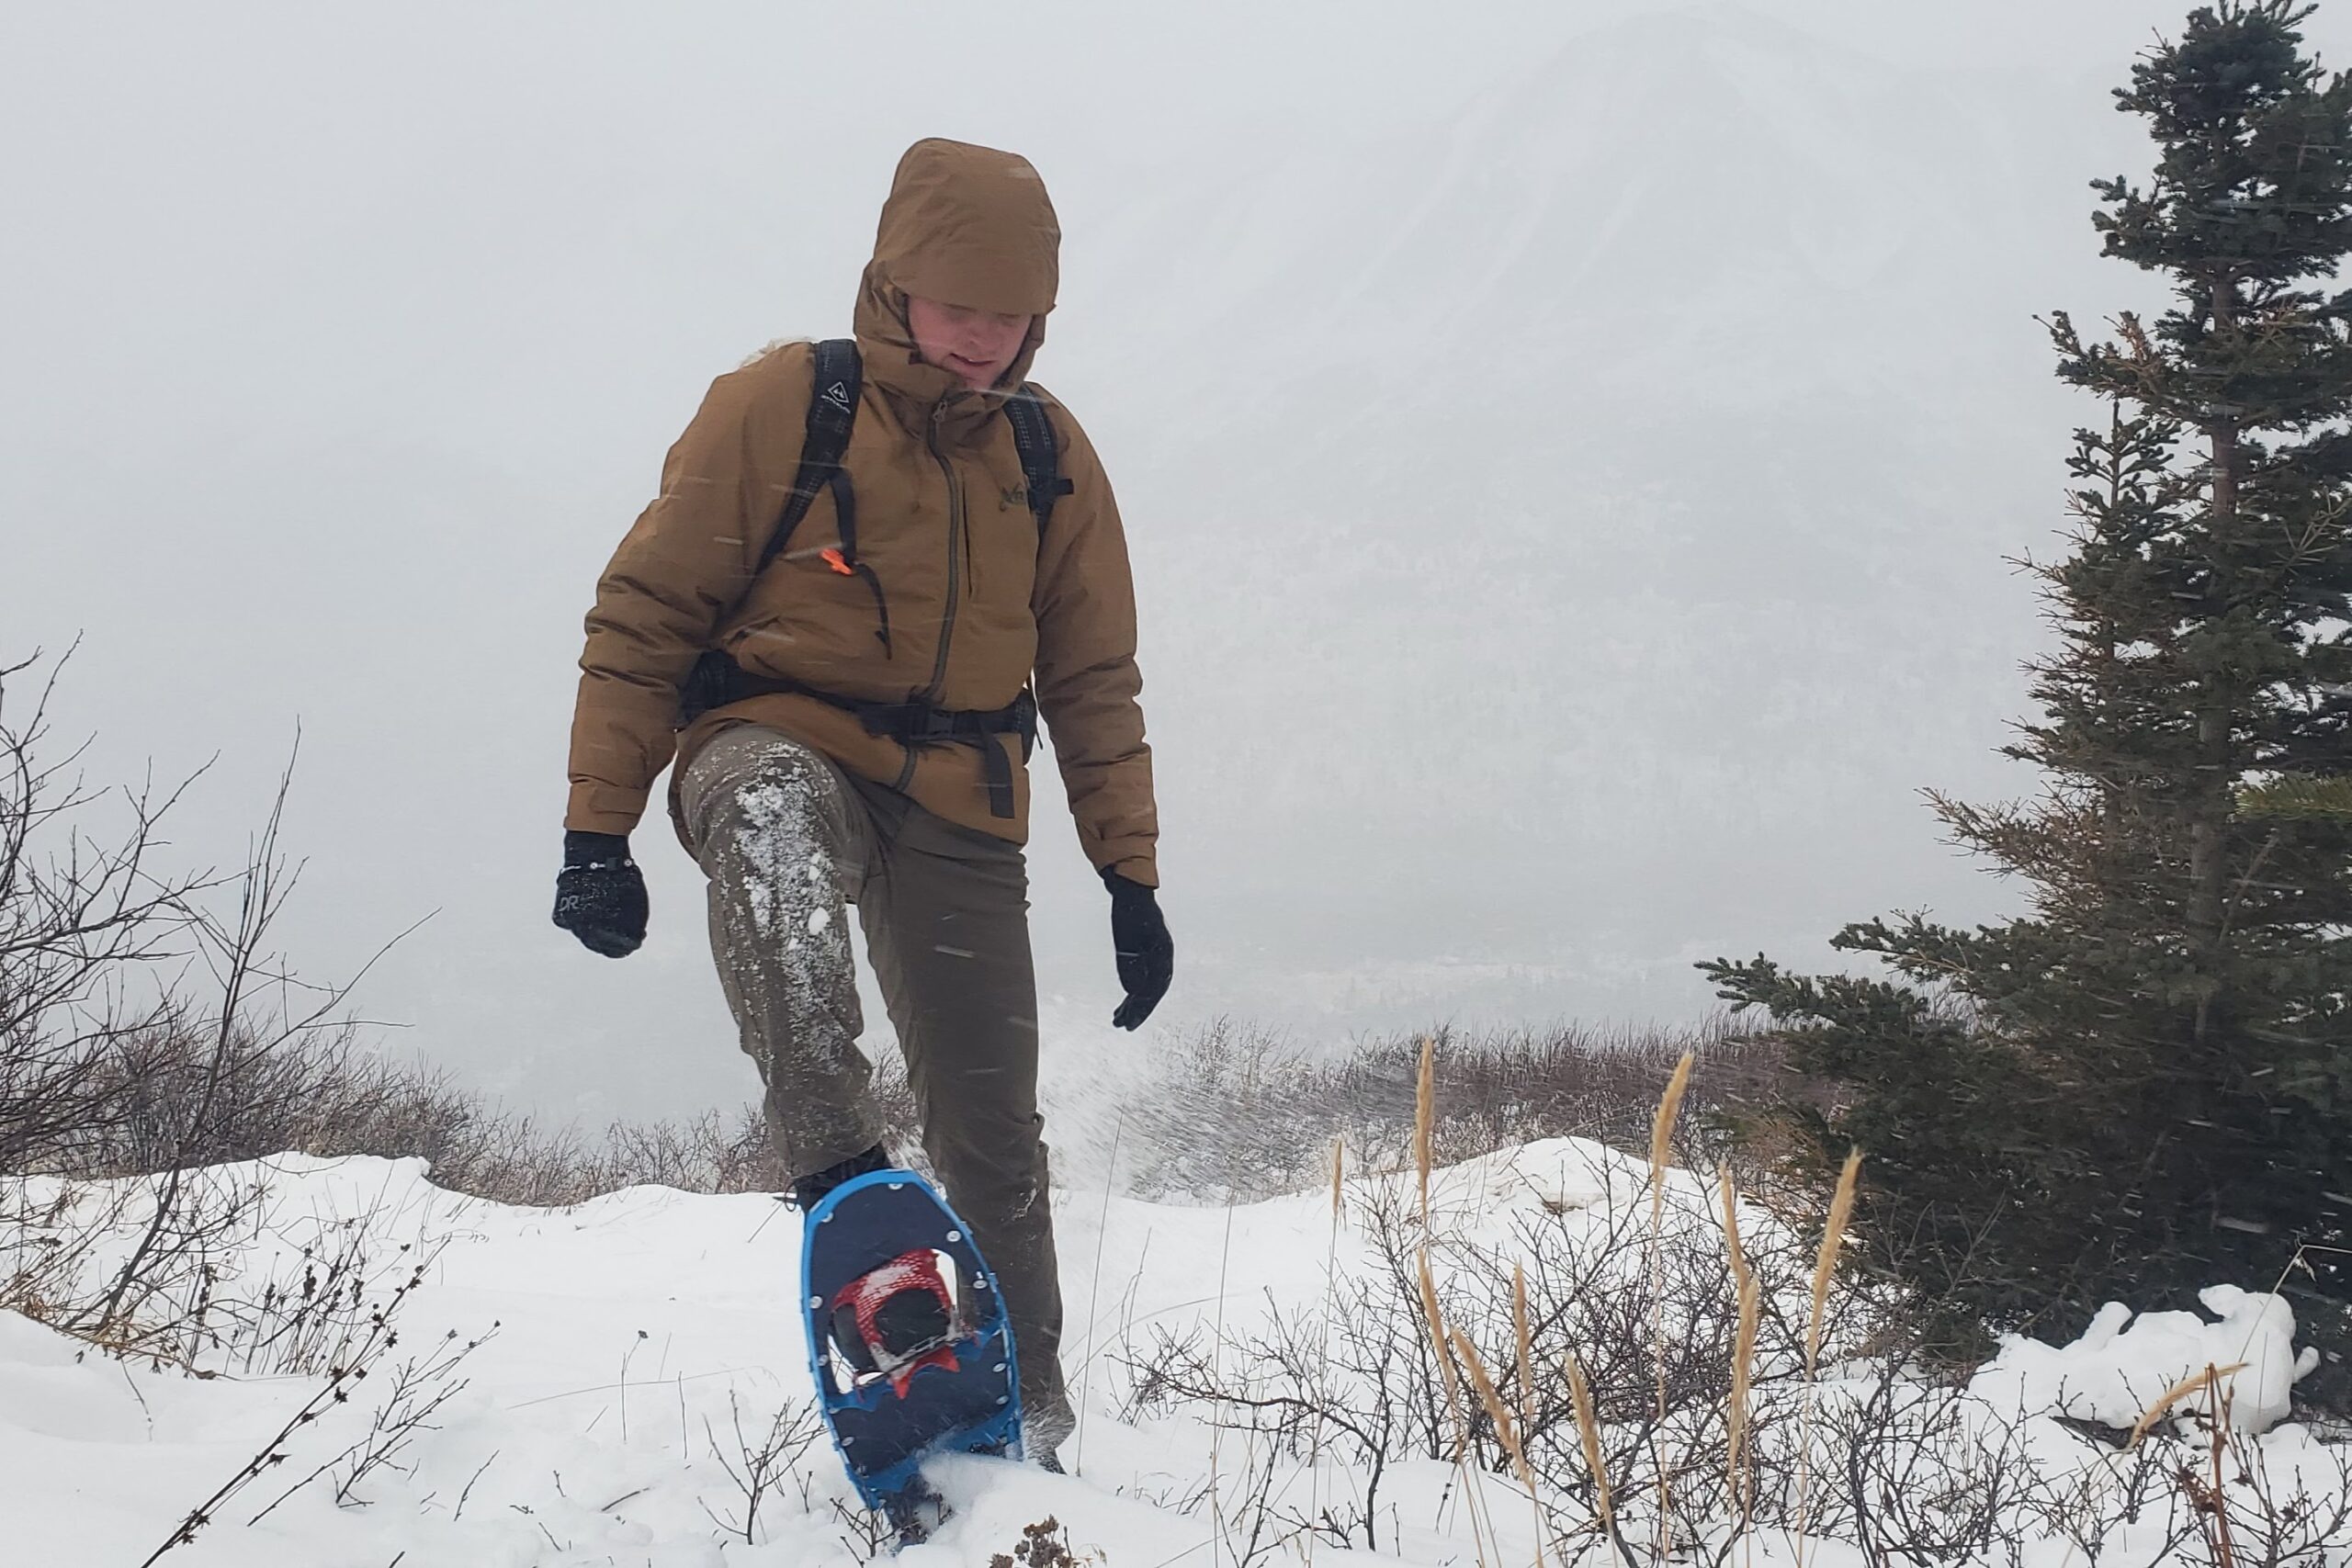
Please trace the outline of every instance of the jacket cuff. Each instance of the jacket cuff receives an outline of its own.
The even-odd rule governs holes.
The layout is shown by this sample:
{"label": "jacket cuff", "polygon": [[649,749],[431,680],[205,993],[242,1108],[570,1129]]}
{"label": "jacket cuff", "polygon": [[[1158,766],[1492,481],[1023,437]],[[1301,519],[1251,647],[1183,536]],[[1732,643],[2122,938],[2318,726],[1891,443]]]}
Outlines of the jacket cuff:
{"label": "jacket cuff", "polygon": [[571,791],[563,822],[565,830],[626,836],[634,830],[643,816],[646,801],[645,792],[628,793],[608,785],[575,784]]}
{"label": "jacket cuff", "polygon": [[1158,889],[1159,883],[1154,855],[1148,850],[1140,852],[1131,852],[1097,867],[1098,874],[1107,879],[1114,874],[1146,888]]}

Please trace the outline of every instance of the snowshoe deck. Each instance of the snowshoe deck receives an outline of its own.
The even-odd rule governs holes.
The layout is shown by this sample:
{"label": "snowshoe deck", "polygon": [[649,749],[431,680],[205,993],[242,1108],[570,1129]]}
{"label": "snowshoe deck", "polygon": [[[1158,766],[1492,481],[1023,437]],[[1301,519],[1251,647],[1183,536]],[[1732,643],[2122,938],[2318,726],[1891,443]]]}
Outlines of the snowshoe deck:
{"label": "snowshoe deck", "polygon": [[[854,1178],[825,1196],[804,1218],[801,1298],[813,1380],[829,1428],[854,1483],[868,1506],[885,1513],[906,1542],[910,1528],[924,1534],[937,1517],[938,1500],[921,1481],[921,1463],[942,1453],[974,1452],[1020,1457],[1020,1407],[1014,1348],[997,1283],[962,1222],[928,1183],[910,1170],[887,1169]],[[882,1338],[888,1303],[909,1291],[926,1295],[949,1272],[959,1288],[948,1337],[901,1358]],[[836,1316],[866,1342],[835,1349]]]}

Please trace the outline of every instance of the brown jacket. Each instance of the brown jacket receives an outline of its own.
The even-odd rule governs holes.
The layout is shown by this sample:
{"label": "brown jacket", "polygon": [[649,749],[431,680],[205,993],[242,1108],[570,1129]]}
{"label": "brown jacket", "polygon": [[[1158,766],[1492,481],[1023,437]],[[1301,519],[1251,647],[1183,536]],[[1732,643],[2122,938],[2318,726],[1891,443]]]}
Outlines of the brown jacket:
{"label": "brown jacket", "polygon": [[980,754],[966,744],[910,749],[867,733],[855,716],[805,694],[768,694],[721,707],[673,735],[678,687],[703,649],[724,648],[745,671],[857,698],[895,702],[921,694],[947,710],[1001,709],[1032,680],[1085,852],[1096,866],[1155,886],[1156,807],[1138,695],[1134,595],[1121,521],[1102,466],[1077,421],[1043,391],[1071,487],[1040,536],[1001,392],[973,392],[948,372],[918,361],[906,319],[906,294],[1035,317],[1026,345],[1000,385],[1018,388],[1039,345],[1057,284],[1057,222],[1035,169],[1013,154],[926,140],[901,160],[854,318],[865,378],[846,462],[857,513],[857,550],[888,601],[888,644],[873,585],[825,558],[842,546],[830,493],[820,493],[774,565],[751,577],[797,472],[814,361],[808,344],[785,344],[717,380],[665,463],[662,489],[611,558],[590,615],[571,745],[568,829],[626,834],[639,823],[654,780],[676,751],[679,772],[712,734],[741,722],[772,726],[820,749],[853,773],[897,787],[944,819],[1018,842],[1027,838],[1028,789],[1017,737],[997,737],[1014,764],[1015,816],[992,817]]}

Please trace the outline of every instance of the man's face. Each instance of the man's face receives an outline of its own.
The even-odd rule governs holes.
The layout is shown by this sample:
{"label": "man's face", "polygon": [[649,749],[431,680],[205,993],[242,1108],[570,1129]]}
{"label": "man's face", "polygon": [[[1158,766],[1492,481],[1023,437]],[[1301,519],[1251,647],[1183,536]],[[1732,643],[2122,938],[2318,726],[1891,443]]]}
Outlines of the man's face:
{"label": "man's face", "polygon": [[1020,353],[1032,323],[1030,315],[979,310],[910,295],[907,298],[909,324],[922,361],[950,371],[976,391],[993,387]]}

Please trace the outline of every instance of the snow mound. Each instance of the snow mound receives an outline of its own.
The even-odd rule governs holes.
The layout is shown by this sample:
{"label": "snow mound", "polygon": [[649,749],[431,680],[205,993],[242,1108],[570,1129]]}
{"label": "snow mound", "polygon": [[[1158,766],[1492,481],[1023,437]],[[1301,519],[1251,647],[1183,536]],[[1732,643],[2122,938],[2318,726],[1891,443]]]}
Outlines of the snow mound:
{"label": "snow mound", "polygon": [[[2293,1310],[2281,1296],[2218,1284],[2199,1293],[2214,1322],[2187,1311],[2139,1314],[2121,1303],[2107,1303],[2080,1338],[2058,1348],[2019,1337],[2006,1337],[1998,1357],[1975,1381],[1978,1393],[2020,1414],[2057,1413],[2129,1430],[2176,1385],[2215,1368],[2233,1426],[2250,1432],[2266,1432],[2288,1416],[2292,1382],[2317,1368],[2320,1354],[2314,1347],[2295,1352]],[[2203,1396],[2177,1408],[2183,1413],[2211,1408]]]}

